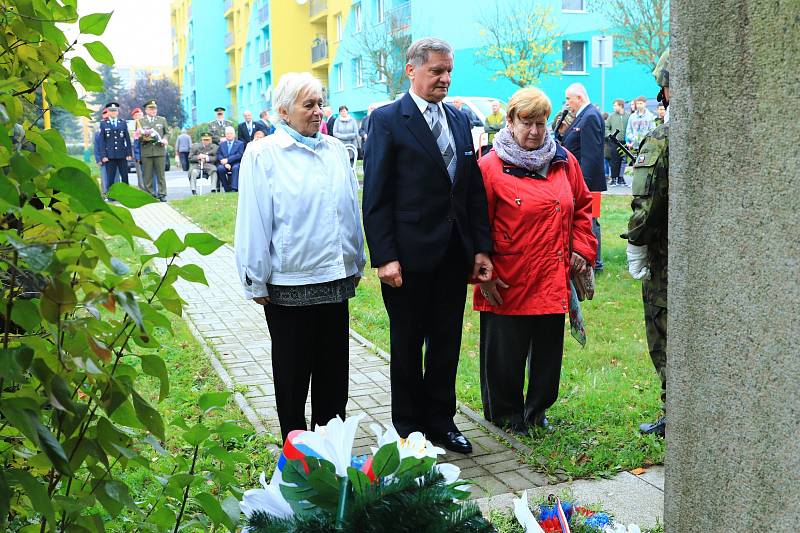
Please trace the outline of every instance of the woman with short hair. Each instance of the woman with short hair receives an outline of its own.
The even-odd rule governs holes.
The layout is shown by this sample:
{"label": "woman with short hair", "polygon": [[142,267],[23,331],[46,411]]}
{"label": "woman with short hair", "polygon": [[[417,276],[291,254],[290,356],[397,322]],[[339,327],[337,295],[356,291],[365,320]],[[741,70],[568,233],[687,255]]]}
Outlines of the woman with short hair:
{"label": "woman with short hair", "polygon": [[344,417],[348,397],[349,327],[348,299],[354,296],[366,262],[357,191],[357,182],[341,141],[319,133],[323,102],[321,82],[308,73],[286,73],[278,82],[274,98],[280,119],[274,134],[248,146],[241,163],[235,241],[237,265],[245,295],[264,307],[272,344],[272,364],[278,415],[283,439],[294,429],[306,429],[305,404],[311,382],[311,426],[324,425],[335,416]]}
{"label": "woman with short hair", "polygon": [[[563,350],[565,315],[569,312],[570,290],[570,269],[584,273],[595,261],[596,241],[591,229],[591,195],[584,181],[577,158],[554,141],[546,126],[552,107],[549,98],[539,89],[527,88],[516,92],[508,103],[507,126],[496,133],[492,150],[479,161],[486,191],[493,242],[492,260],[495,278],[475,287],[473,308],[480,312],[480,370],[482,401],[486,419],[526,435],[530,426],[550,428],[545,412],[557,399]],[[523,398],[526,361],[529,379],[527,393]]]}

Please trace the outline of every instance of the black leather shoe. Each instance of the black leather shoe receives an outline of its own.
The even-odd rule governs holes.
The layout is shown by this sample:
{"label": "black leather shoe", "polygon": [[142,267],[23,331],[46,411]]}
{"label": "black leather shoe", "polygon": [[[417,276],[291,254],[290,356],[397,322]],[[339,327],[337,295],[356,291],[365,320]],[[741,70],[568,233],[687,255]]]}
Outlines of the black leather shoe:
{"label": "black leather shoe", "polygon": [[665,434],[666,420],[666,416],[659,418],[656,422],[641,424],[639,427],[640,432],[644,434],[654,434],[663,438]]}
{"label": "black leather shoe", "polygon": [[550,423],[546,416],[542,416],[535,424],[534,426],[539,429],[549,432],[551,432],[555,430],[554,426]]}
{"label": "black leather shoe", "polygon": [[444,433],[430,432],[427,434],[427,438],[433,443],[442,445],[447,449],[454,452],[465,454],[472,453],[473,449],[471,443],[460,431],[456,430]]}

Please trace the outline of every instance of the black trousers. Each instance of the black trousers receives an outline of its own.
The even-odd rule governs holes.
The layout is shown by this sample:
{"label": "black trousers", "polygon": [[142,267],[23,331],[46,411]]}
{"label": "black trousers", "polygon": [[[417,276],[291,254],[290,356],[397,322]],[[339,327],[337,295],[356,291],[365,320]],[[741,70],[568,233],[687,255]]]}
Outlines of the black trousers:
{"label": "black trousers", "polygon": [[392,422],[399,434],[404,437],[414,431],[428,431],[445,432],[457,429],[453,421],[456,410],[455,382],[461,342],[462,326],[468,274],[461,245],[454,235],[444,257],[434,270],[429,272],[402,272],[403,284],[398,289],[381,284],[383,298],[390,321]]}
{"label": "black trousers", "polygon": [[119,175],[121,182],[128,184],[128,165],[126,159],[122,158],[123,159],[109,159],[104,165],[106,168],[106,178],[109,189],[116,181],[116,176]]}
{"label": "black trousers", "polygon": [[622,157],[619,152],[616,146],[613,146],[611,150],[611,156],[609,160],[610,168],[610,176],[613,180],[619,178],[621,175]]}
{"label": "black trousers", "polygon": [[180,151],[182,152],[178,152],[179,158],[181,165],[182,170],[184,171],[188,171],[189,169],[189,152],[184,152]]}
{"label": "black trousers", "polygon": [[265,307],[265,314],[272,342],[272,366],[277,408],[282,437],[284,442],[291,430],[306,430],[305,405],[311,384],[311,426],[325,425],[338,414],[344,420],[348,395],[349,365],[349,322],[348,301],[339,303],[302,306],[282,306],[268,303]]}
{"label": "black trousers", "polygon": [[[556,402],[558,393],[563,352],[565,314],[535,315],[501,315],[488,312],[480,312],[480,369],[481,393],[485,419],[499,425],[536,424],[545,415],[545,411]],[[526,362],[528,366],[528,387],[524,399],[523,394]]]}

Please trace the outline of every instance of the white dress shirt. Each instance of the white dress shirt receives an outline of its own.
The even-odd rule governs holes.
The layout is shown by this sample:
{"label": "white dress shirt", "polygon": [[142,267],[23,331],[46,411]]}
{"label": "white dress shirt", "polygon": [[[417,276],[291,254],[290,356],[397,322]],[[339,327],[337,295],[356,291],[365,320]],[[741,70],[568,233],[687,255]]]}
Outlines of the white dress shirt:
{"label": "white dress shirt", "polygon": [[356,180],[343,144],[335,138],[324,135],[316,150],[304,145],[279,128],[273,135],[249,144],[240,165],[238,208],[234,244],[237,266],[246,298],[267,297],[267,284],[295,286],[327,282],[355,275],[362,276],[366,260]]}

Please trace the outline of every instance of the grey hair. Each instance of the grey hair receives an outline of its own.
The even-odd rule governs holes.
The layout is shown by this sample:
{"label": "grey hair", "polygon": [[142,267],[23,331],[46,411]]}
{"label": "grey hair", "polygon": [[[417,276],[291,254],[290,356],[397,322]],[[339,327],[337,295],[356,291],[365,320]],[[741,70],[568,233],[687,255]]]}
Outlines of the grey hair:
{"label": "grey hair", "polygon": [[236,131],[232,126],[228,126],[226,127],[225,128],[224,133],[227,134],[229,130],[230,131],[234,133],[236,133]]}
{"label": "grey hair", "polygon": [[575,95],[580,96],[584,99],[585,103],[591,102],[587,91],[584,85],[576,82],[567,87],[565,94],[570,95]]}
{"label": "grey hair", "polygon": [[289,111],[294,104],[299,94],[304,90],[314,90],[322,95],[322,85],[321,81],[308,72],[290,72],[283,75],[279,80],[274,93],[273,102],[274,109]]}
{"label": "grey hair", "polygon": [[431,52],[453,56],[454,52],[452,46],[447,42],[440,39],[430,37],[426,37],[417,40],[412,43],[407,50],[406,55],[407,64],[408,63],[415,67],[419,67],[427,63]]}

